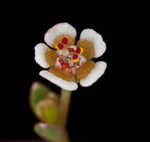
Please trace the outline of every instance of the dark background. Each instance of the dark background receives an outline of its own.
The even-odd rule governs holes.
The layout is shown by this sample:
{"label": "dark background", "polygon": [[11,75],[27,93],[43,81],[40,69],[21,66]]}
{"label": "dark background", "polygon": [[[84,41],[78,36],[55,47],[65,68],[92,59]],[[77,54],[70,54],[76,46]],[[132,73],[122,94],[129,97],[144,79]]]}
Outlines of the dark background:
{"label": "dark background", "polygon": [[0,116],[0,139],[31,139],[38,138],[33,131],[33,125],[38,121],[31,111],[29,107],[29,90],[31,85],[34,81],[38,81],[43,83],[49,86],[54,90],[59,91],[57,87],[51,83],[41,78],[38,74],[42,68],[34,62],[34,46],[38,43],[43,41],[44,34],[47,30],[47,29],[60,22],[68,22],[74,26],[77,30],[78,35],[77,40],[80,34],[83,29],[88,28],[92,28],[102,35],[104,40],[107,45],[107,50],[103,56],[98,59],[100,60],[107,61],[108,67],[105,73],[99,81],[92,86],[88,88],[84,88],[80,87],[77,91],[73,92],[68,121],[68,130],[71,138],[76,140],[85,141],[89,141],[95,139],[103,139],[107,140],[111,136],[107,134],[112,130],[112,126],[113,122],[114,112],[113,108],[114,104],[112,85],[112,22],[110,17],[104,15],[94,19],[92,16],[86,17],[60,16],[54,16],[52,12],[49,16],[43,15],[30,15],[30,13],[18,15],[15,12],[15,15],[7,15],[3,21],[3,27],[0,29],[5,31],[1,39],[3,43],[1,46],[1,77]]}

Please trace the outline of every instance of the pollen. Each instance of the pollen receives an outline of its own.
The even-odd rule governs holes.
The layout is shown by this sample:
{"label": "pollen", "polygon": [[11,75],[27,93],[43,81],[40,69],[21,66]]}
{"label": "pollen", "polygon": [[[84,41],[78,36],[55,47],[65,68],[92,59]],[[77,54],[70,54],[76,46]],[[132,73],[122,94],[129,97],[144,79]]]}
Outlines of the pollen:
{"label": "pollen", "polygon": [[59,49],[57,44],[55,47],[57,50]]}
{"label": "pollen", "polygon": [[81,54],[83,53],[83,48],[81,47],[77,47],[76,52],[76,53]]}
{"label": "pollen", "polygon": [[64,48],[62,50],[58,50],[57,53],[58,53],[58,57],[56,62],[56,66],[54,66],[62,71],[65,71],[70,73],[74,75],[75,75],[78,69],[85,61],[84,57],[80,54],[83,52],[83,48],[79,46],[80,47],[74,46],[67,46],[61,43],[58,44],[61,44]]}
{"label": "pollen", "polygon": [[75,63],[79,61],[79,57],[75,58],[77,59],[73,59],[74,64]]}
{"label": "pollen", "polygon": [[57,44],[55,47],[58,51],[60,48],[60,50],[64,48],[65,47],[61,44]]}
{"label": "pollen", "polygon": [[83,48],[81,46],[80,48],[80,54],[84,53],[83,52]]}

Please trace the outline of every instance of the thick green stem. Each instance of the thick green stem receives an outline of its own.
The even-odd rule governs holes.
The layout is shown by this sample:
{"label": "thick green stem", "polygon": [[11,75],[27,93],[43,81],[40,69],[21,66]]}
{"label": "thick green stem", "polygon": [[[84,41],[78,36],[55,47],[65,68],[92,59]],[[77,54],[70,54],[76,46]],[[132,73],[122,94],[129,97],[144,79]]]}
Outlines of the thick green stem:
{"label": "thick green stem", "polygon": [[62,89],[61,92],[60,102],[60,106],[59,110],[60,108],[59,116],[60,114],[59,118],[59,122],[61,127],[65,128],[66,126],[67,119],[68,115],[70,102],[71,98],[71,92],[67,90]]}

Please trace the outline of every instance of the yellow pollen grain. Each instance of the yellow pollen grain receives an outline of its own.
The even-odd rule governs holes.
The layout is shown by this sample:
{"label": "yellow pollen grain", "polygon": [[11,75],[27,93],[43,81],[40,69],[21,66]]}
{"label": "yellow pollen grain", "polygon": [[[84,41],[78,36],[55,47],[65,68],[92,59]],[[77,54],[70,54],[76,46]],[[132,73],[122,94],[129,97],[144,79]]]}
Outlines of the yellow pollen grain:
{"label": "yellow pollen grain", "polygon": [[75,63],[79,61],[79,58],[75,59],[73,59],[74,64]]}
{"label": "yellow pollen grain", "polygon": [[83,51],[83,48],[81,46],[80,48],[80,52],[82,55]]}
{"label": "yellow pollen grain", "polygon": [[93,43],[87,40],[79,40],[77,43],[78,48],[79,47],[82,47],[84,51],[82,54],[82,55],[88,59],[92,59],[94,56],[94,48]]}
{"label": "yellow pollen grain", "polygon": [[55,44],[55,48],[58,50],[59,49],[57,44],[56,46]]}

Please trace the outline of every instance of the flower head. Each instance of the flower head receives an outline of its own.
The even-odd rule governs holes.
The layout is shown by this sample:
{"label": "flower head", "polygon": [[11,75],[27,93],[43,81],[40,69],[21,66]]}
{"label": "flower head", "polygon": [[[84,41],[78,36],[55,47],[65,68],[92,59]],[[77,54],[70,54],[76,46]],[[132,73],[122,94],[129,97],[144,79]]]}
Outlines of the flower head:
{"label": "flower head", "polygon": [[[41,43],[37,44],[35,47],[35,60],[39,65],[48,70],[43,70],[38,74],[44,78],[64,89],[72,91],[77,89],[78,87],[77,83],[80,82],[81,86],[86,87],[90,86],[95,82],[104,74],[106,67],[107,66],[105,62],[99,61],[95,63],[95,62],[90,59],[95,58],[97,58],[101,56],[102,56],[106,49],[106,45],[102,38],[100,34],[99,34],[95,31],[91,29],[86,29],[82,31],[80,37],[79,41],[75,44],[76,32],[75,28],[69,24],[67,23],[59,23],[48,30],[45,35],[44,39],[46,43],[47,44]],[[51,48],[47,47],[50,46]]]}

